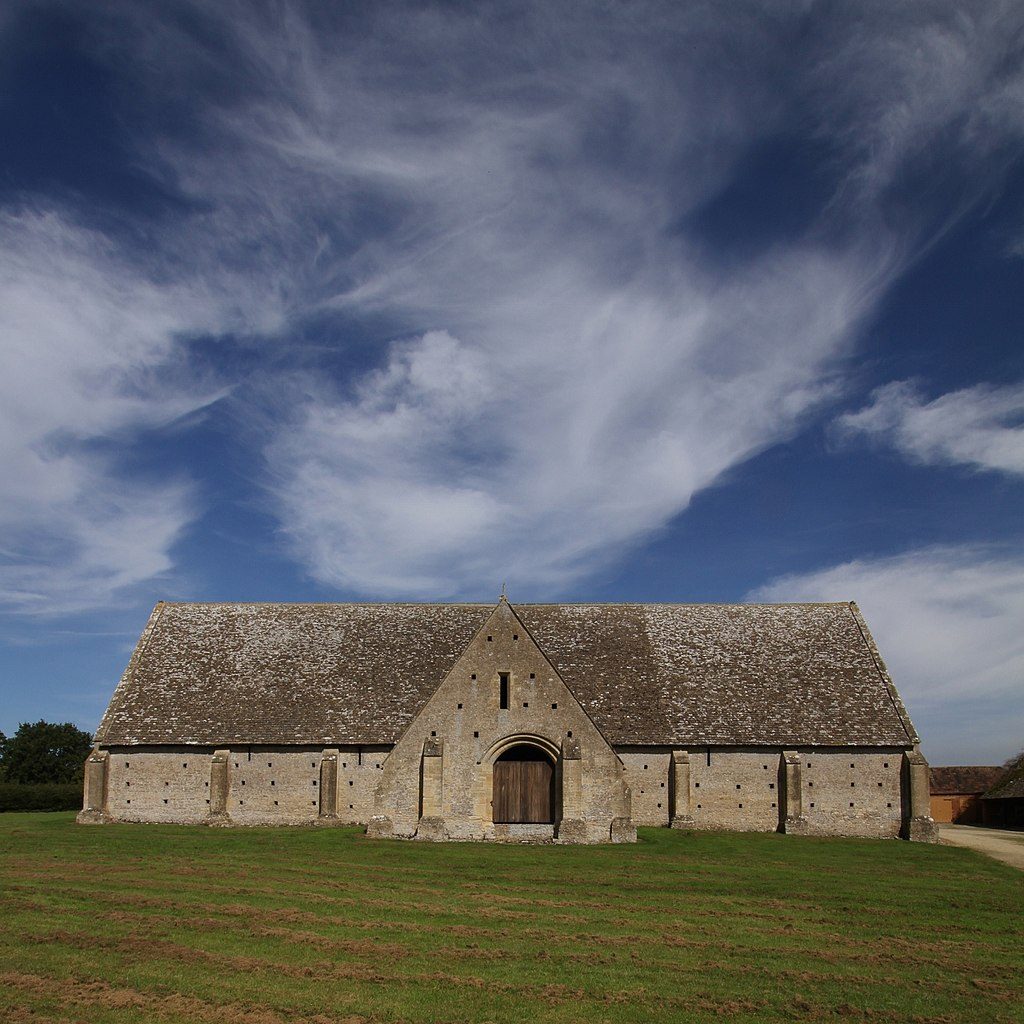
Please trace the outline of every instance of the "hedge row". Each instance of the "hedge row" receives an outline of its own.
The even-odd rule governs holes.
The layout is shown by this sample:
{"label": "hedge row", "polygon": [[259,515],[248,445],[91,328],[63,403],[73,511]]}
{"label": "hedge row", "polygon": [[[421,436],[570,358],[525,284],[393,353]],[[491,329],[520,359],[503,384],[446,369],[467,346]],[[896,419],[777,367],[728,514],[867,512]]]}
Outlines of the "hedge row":
{"label": "hedge row", "polygon": [[53,811],[76,810],[81,808],[83,796],[81,783],[55,783],[33,784],[0,783],[0,811]]}

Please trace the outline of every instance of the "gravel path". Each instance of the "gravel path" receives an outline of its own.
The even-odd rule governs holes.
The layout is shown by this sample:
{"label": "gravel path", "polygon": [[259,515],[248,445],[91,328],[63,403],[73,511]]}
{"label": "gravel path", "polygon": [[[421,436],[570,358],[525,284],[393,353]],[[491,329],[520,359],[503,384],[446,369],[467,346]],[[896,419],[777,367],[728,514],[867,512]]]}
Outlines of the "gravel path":
{"label": "gravel path", "polygon": [[975,850],[1024,871],[1024,832],[999,830],[965,825],[941,824],[939,829],[942,842]]}

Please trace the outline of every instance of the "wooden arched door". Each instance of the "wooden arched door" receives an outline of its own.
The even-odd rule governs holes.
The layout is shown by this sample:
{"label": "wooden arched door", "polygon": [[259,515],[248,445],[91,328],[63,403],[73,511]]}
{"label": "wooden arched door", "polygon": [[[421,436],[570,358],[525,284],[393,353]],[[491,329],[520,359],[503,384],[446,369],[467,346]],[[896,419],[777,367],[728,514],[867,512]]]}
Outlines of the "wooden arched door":
{"label": "wooden arched door", "polygon": [[507,749],[493,764],[493,791],[492,802],[494,823],[553,823],[555,806],[555,778],[554,765],[546,753],[539,748],[528,744],[520,744]]}

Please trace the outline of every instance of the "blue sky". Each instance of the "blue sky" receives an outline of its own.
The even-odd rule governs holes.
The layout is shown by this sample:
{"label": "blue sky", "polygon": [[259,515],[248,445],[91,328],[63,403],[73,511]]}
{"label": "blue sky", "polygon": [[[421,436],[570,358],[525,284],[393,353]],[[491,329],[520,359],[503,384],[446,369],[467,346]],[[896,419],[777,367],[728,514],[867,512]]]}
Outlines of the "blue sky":
{"label": "blue sky", "polygon": [[145,4],[10,4],[0,23],[0,730],[42,717],[94,728],[155,600],[495,600],[504,581],[513,600],[700,601],[856,599],[861,605],[935,763],[999,763],[1024,745],[1024,13],[1020,3],[706,4]]}

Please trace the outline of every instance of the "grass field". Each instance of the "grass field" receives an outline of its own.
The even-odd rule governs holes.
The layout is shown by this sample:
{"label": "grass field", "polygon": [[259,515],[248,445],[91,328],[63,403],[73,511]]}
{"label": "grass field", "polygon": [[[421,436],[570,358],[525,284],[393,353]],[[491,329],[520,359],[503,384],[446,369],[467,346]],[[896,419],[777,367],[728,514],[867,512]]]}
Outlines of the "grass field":
{"label": "grass field", "polygon": [[223,830],[173,826],[75,826],[71,814],[4,814],[0,824],[0,1021],[191,1022],[206,1024],[396,1021],[483,1021],[820,1020],[1020,1022],[1024,1017],[1024,874],[965,850],[888,842],[642,830],[638,845],[583,848],[367,841],[356,829]]}

